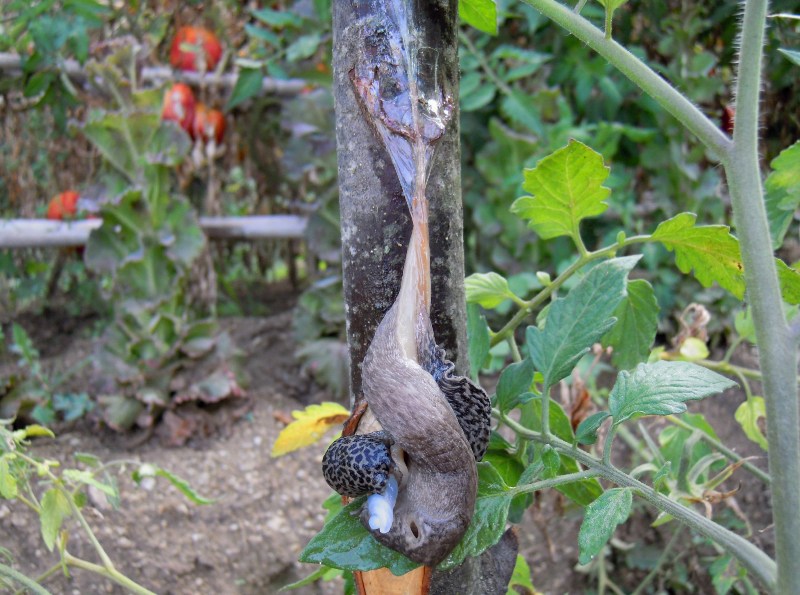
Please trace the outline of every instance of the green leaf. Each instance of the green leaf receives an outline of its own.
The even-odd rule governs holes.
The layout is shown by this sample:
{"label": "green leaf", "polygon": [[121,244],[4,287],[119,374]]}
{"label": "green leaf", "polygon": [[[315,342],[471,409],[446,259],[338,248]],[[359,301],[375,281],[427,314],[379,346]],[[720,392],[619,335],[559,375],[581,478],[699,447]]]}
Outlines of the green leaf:
{"label": "green leaf", "polygon": [[796,65],[800,66],[800,51],[784,48],[778,48],[778,52],[782,54],[790,61]]}
{"label": "green leaf", "polygon": [[478,306],[473,304],[468,304],[467,309],[467,325],[468,345],[470,368],[470,376],[473,380],[477,380],[479,372],[490,350],[490,340],[489,329],[485,317],[481,314]]}
{"label": "green leaf", "polygon": [[530,358],[525,358],[520,362],[511,364],[503,370],[499,378],[496,389],[497,401],[497,406],[503,413],[512,408],[513,402],[521,394],[529,391],[532,383],[535,370],[534,365]]}
{"label": "green leaf", "polygon": [[793,305],[800,304],[800,271],[790,267],[779,258],[775,258],[775,262],[783,300],[787,303]]}
{"label": "green leaf", "polygon": [[710,287],[714,281],[740,299],[744,297],[745,285],[739,242],[730,232],[728,227],[722,225],[694,226],[697,216],[692,213],[681,213],[659,225],[652,236],[653,240],[660,242],[669,250],[675,252],[677,266],[684,273],[688,273],[694,269],[694,275],[703,286]]}
{"label": "green leaf", "polygon": [[63,472],[64,478],[73,482],[91,486],[99,490],[108,496],[113,498],[118,495],[114,487],[97,480],[90,471],[73,469],[68,469]]}
{"label": "green leaf", "polygon": [[309,58],[314,55],[322,39],[321,35],[319,32],[300,36],[289,45],[286,50],[286,58],[288,62],[292,63]]}
{"label": "green leaf", "polygon": [[69,502],[66,495],[60,490],[56,488],[51,488],[45,492],[41,501],[40,522],[42,535],[48,550],[53,551],[57,536],[64,519],[72,514]]}
{"label": "green leaf", "polygon": [[541,460],[543,464],[543,478],[548,479],[556,477],[561,467],[561,458],[557,451],[551,445],[543,445],[541,453]]}
{"label": "green leaf", "polygon": [[462,111],[467,112],[477,110],[489,104],[494,99],[497,89],[493,84],[485,82],[470,92],[465,92],[460,98],[460,106]]}
{"label": "green leaf", "polygon": [[275,10],[268,8],[257,9],[252,11],[253,16],[260,21],[277,29],[281,29],[287,27],[301,27],[303,23],[303,19],[289,10]]}
{"label": "green leaf", "polygon": [[522,555],[518,554],[506,595],[518,595],[521,593],[535,593],[535,589],[532,583],[531,571],[529,566],[525,559]]}
{"label": "green leaf", "polygon": [[759,419],[766,419],[766,411],[764,399],[759,396],[755,396],[748,399],[744,402],[736,409],[735,416],[736,421],[741,425],[746,436],[752,441],[756,443],[764,450],[768,451],[768,444],[767,440],[759,426]]}
{"label": "green leaf", "polygon": [[507,299],[511,299],[519,303],[521,300],[512,292],[506,279],[497,273],[493,272],[487,273],[476,273],[469,276],[465,279],[466,298],[468,303],[476,303],[487,309],[493,309]]}
{"label": "green leaf", "polygon": [[8,459],[9,458],[3,457],[0,460],[0,496],[6,499],[12,499],[16,498],[18,492],[16,479],[11,473],[9,468]]}
{"label": "green leaf", "polygon": [[600,411],[589,416],[580,423],[576,430],[576,439],[579,444],[590,445],[596,443],[598,438],[597,433],[604,420],[612,415],[606,411]]}
{"label": "green leaf", "polygon": [[195,491],[187,481],[172,473],[166,470],[146,462],[133,472],[132,477],[137,484],[147,477],[162,477],[166,479],[184,495],[187,499],[196,504],[200,505],[213,504],[215,500],[202,497]]}
{"label": "green leaf", "polygon": [[586,564],[599,553],[614,533],[616,527],[626,521],[630,514],[632,506],[632,490],[628,488],[615,488],[606,491],[586,508],[584,519],[581,525],[578,538],[580,551],[579,564]]}
{"label": "green leaf", "polygon": [[605,8],[613,13],[616,9],[625,4],[629,0],[599,0],[600,4],[602,4]]}
{"label": "green leaf", "polygon": [[511,212],[528,221],[531,228],[544,240],[565,235],[570,236],[577,242],[579,238],[579,224],[582,219],[602,214],[609,207],[605,201],[611,190],[601,185],[609,175],[609,169],[604,165],[602,156],[584,144],[571,139],[567,146],[542,159],[534,169],[525,169],[523,188],[534,196],[519,197],[512,205]]}
{"label": "green leaf", "polygon": [[301,562],[317,563],[345,570],[369,570],[385,567],[397,576],[403,575],[419,565],[404,556],[378,543],[361,523],[359,515],[365,499],[359,498],[346,506],[333,516],[311,540],[301,553],[299,558]]}
{"label": "green leaf", "polygon": [[229,110],[253,97],[257,96],[261,92],[262,84],[262,73],[260,68],[242,68],[239,73],[237,80],[226,105],[226,110]]}
{"label": "green leaf", "polygon": [[518,124],[539,136],[545,134],[535,101],[530,95],[520,91],[513,90],[504,96],[500,104],[500,108],[503,114],[514,123]]}
{"label": "green leaf", "polygon": [[659,308],[653,287],[646,280],[638,279],[627,282],[627,296],[617,307],[613,314],[617,321],[610,331],[602,338],[603,347],[613,347],[612,361],[618,369],[630,369],[647,359],[658,328],[658,318]]}
{"label": "green leaf", "polygon": [[16,323],[12,324],[12,342],[11,351],[21,357],[20,364],[32,368],[39,359],[39,352],[35,347],[32,340],[23,327]]}
{"label": "green leaf", "polygon": [[715,372],[688,362],[676,362],[661,361],[651,364],[640,364],[633,372],[621,371],[609,397],[609,406],[616,425],[636,415],[665,415],[681,413],[686,411],[685,401],[698,400],[736,386],[735,382]]}
{"label": "green leaf", "polygon": [[493,35],[497,35],[497,9],[495,0],[459,0],[459,14],[462,20],[479,30]]}
{"label": "green leaf", "polygon": [[773,249],[778,249],[782,244],[787,230],[800,203],[800,141],[783,150],[771,163],[772,170],[765,180],[765,204],[768,217]]}
{"label": "green leaf", "polygon": [[543,330],[532,326],[527,328],[526,339],[529,353],[538,371],[543,374],[545,388],[550,387],[568,375],[583,355],[611,328],[615,321],[611,316],[625,296],[627,275],[639,259],[639,256],[610,259],[597,265],[565,297],[554,300],[551,304]]}
{"label": "green leaf", "polygon": [[466,557],[478,556],[490,547],[497,543],[505,531],[509,509],[512,500],[509,489],[496,469],[487,463],[478,463],[478,469],[479,481],[475,512],[469,527],[461,541],[439,566],[439,570],[447,570],[460,565]]}

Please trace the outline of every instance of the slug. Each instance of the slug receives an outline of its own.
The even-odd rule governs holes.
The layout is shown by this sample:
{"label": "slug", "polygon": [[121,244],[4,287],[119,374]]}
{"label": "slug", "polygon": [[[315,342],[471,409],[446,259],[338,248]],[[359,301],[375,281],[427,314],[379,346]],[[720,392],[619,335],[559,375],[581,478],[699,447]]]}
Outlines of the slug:
{"label": "slug", "polygon": [[388,27],[379,27],[365,39],[369,59],[357,64],[350,76],[364,112],[386,147],[403,188],[413,223],[399,293],[380,323],[363,360],[362,386],[369,413],[361,420],[357,434],[334,441],[323,458],[323,476],[338,493],[351,497],[370,494],[360,517],[376,540],[416,561],[432,567],[441,562],[461,540],[473,516],[477,486],[477,462],[484,454],[489,441],[491,407],[486,393],[469,379],[453,374],[454,365],[445,358],[445,351],[436,345],[430,318],[431,292],[428,204],[425,191],[436,141],[442,136],[452,113],[452,101],[440,91],[422,94],[409,39],[396,37]]}

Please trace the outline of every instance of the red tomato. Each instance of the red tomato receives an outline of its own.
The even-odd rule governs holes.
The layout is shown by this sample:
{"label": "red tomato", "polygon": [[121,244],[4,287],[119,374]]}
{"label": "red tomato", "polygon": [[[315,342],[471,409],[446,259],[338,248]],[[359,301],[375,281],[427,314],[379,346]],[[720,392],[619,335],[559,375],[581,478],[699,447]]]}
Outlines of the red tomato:
{"label": "red tomato", "polygon": [[217,145],[221,144],[224,135],[226,124],[224,116],[219,110],[214,109],[210,109],[201,102],[196,105],[193,127],[193,134],[196,139],[200,139],[204,142],[209,142],[213,138]]}
{"label": "red tomato", "polygon": [[178,29],[170,49],[170,62],[173,67],[189,71],[213,71],[222,56],[222,46],[216,35],[212,32],[202,27],[185,26]]}
{"label": "red tomato", "polygon": [[77,212],[77,204],[79,197],[79,193],[75,191],[65,191],[52,198],[48,205],[47,214],[47,218],[53,220],[61,220],[73,218]]}
{"label": "red tomato", "polygon": [[162,113],[162,119],[176,122],[191,135],[195,111],[195,98],[191,89],[188,85],[181,83],[176,83],[165,93],[163,102]]}

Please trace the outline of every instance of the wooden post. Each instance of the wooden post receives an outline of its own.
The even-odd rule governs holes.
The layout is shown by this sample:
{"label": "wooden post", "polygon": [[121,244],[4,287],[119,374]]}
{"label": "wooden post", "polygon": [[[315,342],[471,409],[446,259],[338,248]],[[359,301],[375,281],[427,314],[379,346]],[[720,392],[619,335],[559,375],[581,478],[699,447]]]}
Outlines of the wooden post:
{"label": "wooden post", "polygon": [[[467,369],[466,314],[464,287],[463,215],[460,188],[460,152],[457,102],[459,82],[458,49],[458,13],[456,0],[431,0],[423,3],[406,0],[337,0],[333,6],[334,51],[333,64],[345,300],[351,367],[351,403],[354,412],[364,404],[361,386],[361,364],[378,325],[398,294],[412,224],[400,184],[390,157],[359,107],[349,73],[365,50],[365,33],[376,26],[391,25],[379,21],[390,3],[405,3],[418,13],[414,18],[417,28],[410,33],[427,52],[424,57],[446,96],[455,98],[456,110],[443,137],[438,142],[427,191],[430,207],[430,235],[432,282],[432,322],[437,343],[443,346],[461,374]],[[443,574],[424,567],[397,578],[385,569],[355,574],[361,595],[413,595],[457,593],[469,595],[505,593],[516,559],[516,536],[510,531],[499,544],[477,559],[468,559],[461,567]]]}

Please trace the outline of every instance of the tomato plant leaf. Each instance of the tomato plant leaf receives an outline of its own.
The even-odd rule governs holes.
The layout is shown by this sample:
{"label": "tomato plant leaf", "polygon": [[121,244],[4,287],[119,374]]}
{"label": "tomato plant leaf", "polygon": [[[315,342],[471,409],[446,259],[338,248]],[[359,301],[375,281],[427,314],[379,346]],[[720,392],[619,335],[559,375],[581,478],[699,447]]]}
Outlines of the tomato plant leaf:
{"label": "tomato plant leaf", "polygon": [[637,414],[646,415],[665,415],[683,413],[686,409],[685,401],[698,400],[723,391],[736,385],[734,381],[708,369],[688,362],[676,362],[660,361],[650,364],[640,364],[633,372],[621,371],[609,397],[609,405],[615,426]]}
{"label": "tomato plant leaf", "polygon": [[54,551],[53,550],[57,536],[64,519],[72,514],[69,502],[66,495],[59,489],[55,488],[51,488],[45,492],[42,498],[40,516],[41,531],[45,544],[50,551]]}
{"label": "tomato plant leaf", "polygon": [[620,369],[631,369],[639,363],[646,361],[657,332],[659,307],[653,288],[647,280],[638,279],[627,282],[627,294],[617,307],[613,314],[617,321],[610,331],[602,338],[603,347],[613,346],[612,362]]}
{"label": "tomato plant leaf", "polygon": [[94,487],[112,498],[118,496],[116,490],[111,486],[96,479],[90,471],[73,469],[68,469],[63,472],[64,478],[72,482]]}
{"label": "tomato plant leaf", "polygon": [[568,375],[583,355],[611,328],[615,321],[612,315],[626,294],[626,277],[638,260],[638,256],[610,259],[597,265],[563,298],[556,299],[551,304],[543,329],[532,326],[527,328],[526,339],[529,353],[538,371],[543,374],[545,388],[550,387]]}
{"label": "tomato plant leaf", "polygon": [[335,514],[311,540],[300,554],[299,561],[323,564],[330,567],[346,570],[369,570],[385,567],[398,577],[419,566],[415,562],[377,542],[360,521],[359,514],[366,498],[362,497],[353,501]]}
{"label": "tomato plant leaf", "polygon": [[517,595],[520,593],[534,594],[536,591],[532,583],[531,571],[529,566],[522,554],[518,554],[506,595]]}
{"label": "tomato plant leaf", "polygon": [[509,411],[521,393],[529,392],[535,371],[534,364],[530,358],[525,358],[520,362],[511,364],[504,369],[499,378],[496,390],[497,407],[503,412]]}
{"label": "tomato plant leaf", "polygon": [[764,399],[759,396],[754,396],[744,402],[736,409],[735,416],[736,421],[741,425],[746,436],[752,441],[758,444],[763,450],[768,451],[768,444],[767,440],[759,426],[759,419],[766,419],[766,411]]}
{"label": "tomato plant leaf", "polygon": [[467,322],[468,350],[470,366],[470,377],[474,380],[478,380],[478,375],[490,350],[490,340],[489,329],[484,316],[482,315],[478,306],[474,304],[468,304],[467,309]]}
{"label": "tomato plant leaf", "polygon": [[494,272],[487,273],[476,273],[469,276],[465,279],[466,298],[468,303],[476,303],[487,309],[493,309],[507,299],[511,299],[517,302],[522,301],[511,290],[507,280],[502,276]]}
{"label": "tomato plant leaf", "polygon": [[271,457],[281,456],[298,449],[315,443],[331,428],[344,422],[349,417],[350,412],[340,404],[332,402],[310,405],[301,411],[293,411],[292,414],[295,420],[284,428],[280,433],[273,446]]}
{"label": "tomato plant leaf", "polygon": [[612,536],[617,526],[625,522],[629,517],[632,506],[632,490],[628,488],[613,488],[605,492],[586,508],[585,515],[579,531],[578,541],[580,550],[579,564],[586,564],[598,554]]}
{"label": "tomato plant leaf", "polygon": [[738,240],[730,232],[729,227],[721,225],[695,226],[697,216],[692,213],[682,213],[661,223],[651,237],[655,241],[661,242],[668,250],[675,252],[676,264],[683,273],[694,271],[694,275],[703,286],[708,287],[715,281],[739,299],[743,299],[745,288],[742,259]]}
{"label": "tomato plant leaf", "polygon": [[596,443],[598,438],[597,433],[604,420],[612,415],[606,411],[601,411],[593,414],[582,421],[576,429],[576,439],[579,444],[590,445]]}
{"label": "tomato plant leaf", "polygon": [[237,80],[226,105],[226,110],[230,110],[234,107],[259,94],[262,88],[262,73],[260,68],[242,68],[239,73]]}
{"label": "tomato plant leaf", "polygon": [[795,305],[800,303],[800,271],[789,266],[779,258],[775,258],[775,262],[783,300],[788,304]]}
{"label": "tomato plant leaf", "polygon": [[544,158],[532,169],[525,169],[523,188],[532,195],[519,198],[512,204],[511,211],[529,222],[529,226],[544,240],[564,235],[571,236],[577,242],[579,238],[579,224],[582,219],[602,214],[609,207],[605,201],[611,190],[601,185],[609,175],[609,168],[605,166],[601,155],[579,141],[571,140],[568,145]]}
{"label": "tomato plant leaf", "polygon": [[774,249],[778,249],[781,245],[795,211],[800,204],[800,142],[797,142],[780,153],[771,163],[772,170],[765,180],[765,204],[769,221],[770,233]]}
{"label": "tomato plant leaf", "polygon": [[11,474],[7,458],[4,457],[0,459],[0,496],[6,499],[12,499],[16,498],[18,491],[16,478]]}
{"label": "tomato plant leaf", "polygon": [[493,35],[497,35],[497,9],[495,0],[459,0],[459,14],[462,20],[473,27],[479,30]]}
{"label": "tomato plant leaf", "polygon": [[439,570],[447,570],[460,565],[466,557],[478,556],[499,541],[505,531],[512,497],[507,486],[498,472],[493,466],[487,463],[478,463],[478,469],[479,481],[475,512],[469,527],[461,541],[439,566]]}

